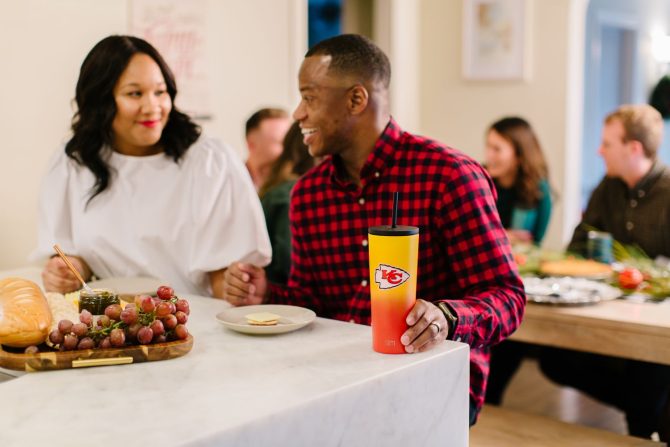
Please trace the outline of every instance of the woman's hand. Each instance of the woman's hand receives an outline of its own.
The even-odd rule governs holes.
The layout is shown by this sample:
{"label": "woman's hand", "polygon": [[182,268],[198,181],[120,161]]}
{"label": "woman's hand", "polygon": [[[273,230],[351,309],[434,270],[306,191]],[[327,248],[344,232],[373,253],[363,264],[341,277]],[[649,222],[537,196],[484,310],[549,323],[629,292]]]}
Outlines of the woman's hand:
{"label": "woman's hand", "polygon": [[[45,291],[50,292],[68,293],[80,289],[81,285],[79,281],[62,259],[58,256],[53,256],[47,263],[42,273],[42,278]],[[69,260],[79,272],[84,280],[87,281],[91,278],[92,273],[88,265],[82,258],[75,256],[67,256]]]}

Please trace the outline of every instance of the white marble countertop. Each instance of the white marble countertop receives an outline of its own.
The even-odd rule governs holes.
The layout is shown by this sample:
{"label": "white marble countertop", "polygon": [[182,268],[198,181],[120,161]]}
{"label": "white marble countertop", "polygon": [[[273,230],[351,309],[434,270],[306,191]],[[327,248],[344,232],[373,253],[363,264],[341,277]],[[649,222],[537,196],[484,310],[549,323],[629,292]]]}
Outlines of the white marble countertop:
{"label": "white marble countertop", "polygon": [[251,336],[230,331],[218,323],[214,316],[229,305],[225,302],[205,297],[189,297],[192,314],[187,325],[195,340],[193,350],[183,358],[138,364],[31,373],[0,383],[0,446],[64,446],[117,445],[127,447],[138,445],[297,446],[414,446],[445,445],[466,446],[468,442],[468,417],[469,351],[465,344],[449,342],[427,353],[408,355],[382,355],[372,351],[370,327],[318,318],[310,325],[296,332],[273,336]]}

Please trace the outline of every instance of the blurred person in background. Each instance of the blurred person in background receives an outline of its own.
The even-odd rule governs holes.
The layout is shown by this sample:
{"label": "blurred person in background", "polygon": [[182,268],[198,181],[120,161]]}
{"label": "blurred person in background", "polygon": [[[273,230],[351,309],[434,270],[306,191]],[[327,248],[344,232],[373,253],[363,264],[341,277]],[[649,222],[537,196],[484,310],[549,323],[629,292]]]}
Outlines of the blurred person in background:
{"label": "blurred person in background", "polygon": [[[539,245],[544,237],[551,216],[552,200],[548,177],[548,168],[538,138],[530,125],[525,119],[518,117],[505,117],[492,124],[486,134],[486,157],[485,166],[493,180],[498,194],[496,204],[501,221],[507,232],[508,237],[512,243],[533,243]],[[527,344],[507,340],[491,348],[490,374],[486,392],[486,402],[497,405],[501,403],[506,388],[530,348]]]}
{"label": "blurred person in background", "polygon": [[[663,121],[659,112],[649,105],[623,105],[605,118],[599,152],[606,166],[606,175],[592,193],[581,222],[575,230],[568,250],[585,254],[587,234],[590,229],[608,232],[618,242],[628,245],[636,245],[652,258],[659,256],[670,257],[670,170],[657,159],[657,151],[662,139]],[[655,431],[660,431],[664,441],[668,441],[669,413],[663,414],[663,407],[667,408],[670,389],[670,367],[663,365],[554,348],[542,348],[539,365],[545,375],[559,384],[576,388],[605,403],[616,406],[625,413],[629,434],[648,439]]]}
{"label": "blurred person in background", "polygon": [[552,209],[552,200],[548,177],[548,170],[544,155],[535,133],[527,121],[518,117],[506,117],[492,124],[486,134],[485,166],[494,181],[498,195],[496,203],[501,220],[511,242],[531,242],[539,245],[542,241],[549,223]]}
{"label": "blurred person in background", "polygon": [[316,159],[309,154],[308,148],[303,141],[303,136],[298,122],[294,122],[288,131],[284,139],[282,153],[272,166],[267,179],[259,192],[272,247],[273,254],[271,263],[265,268],[268,281],[281,284],[287,284],[291,263],[291,237],[289,213],[290,194],[298,178],[304,174],[316,164]]}
{"label": "blurred person in background", "polygon": [[285,110],[277,108],[264,108],[257,111],[246,121],[245,132],[248,151],[246,166],[256,190],[260,190],[263,184],[267,181],[272,165],[282,152],[283,148],[282,143],[285,135],[291,124],[288,114]]}
{"label": "blurred person in background", "polygon": [[[240,257],[265,265],[270,261],[271,250],[259,200],[242,162],[231,148],[201,134],[201,129],[173,105],[177,90],[173,74],[157,50],[146,41],[136,37],[115,35],[105,38],[95,45],[83,62],[76,88],[77,110],[72,121],[72,138],[52,157],[41,186],[39,216],[38,244],[33,259],[46,259],[54,254],[52,246],[58,243],[84,279],[116,277],[146,276],[168,281],[178,292],[220,296],[224,269]],[[50,257],[42,274],[45,290],[64,293],[79,289],[81,285],[59,257]]]}
{"label": "blurred person in background", "polygon": [[574,231],[568,250],[586,256],[586,243],[589,229],[611,233],[614,240],[626,245],[636,245],[652,258],[662,255],[670,258],[670,235],[667,230],[670,223],[670,170],[657,157],[663,134],[663,121],[660,113],[650,105],[623,105],[607,116],[604,123],[601,146],[598,151],[605,164],[606,174],[592,193],[581,221]]}

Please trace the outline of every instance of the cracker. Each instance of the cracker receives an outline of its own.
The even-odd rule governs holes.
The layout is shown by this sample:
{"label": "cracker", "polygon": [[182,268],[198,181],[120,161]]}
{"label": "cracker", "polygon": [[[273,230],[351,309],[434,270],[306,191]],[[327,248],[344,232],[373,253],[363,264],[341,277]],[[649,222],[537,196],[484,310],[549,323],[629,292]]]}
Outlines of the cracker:
{"label": "cracker", "polygon": [[263,326],[272,326],[277,324],[281,316],[268,312],[260,312],[244,315],[248,323],[252,325]]}

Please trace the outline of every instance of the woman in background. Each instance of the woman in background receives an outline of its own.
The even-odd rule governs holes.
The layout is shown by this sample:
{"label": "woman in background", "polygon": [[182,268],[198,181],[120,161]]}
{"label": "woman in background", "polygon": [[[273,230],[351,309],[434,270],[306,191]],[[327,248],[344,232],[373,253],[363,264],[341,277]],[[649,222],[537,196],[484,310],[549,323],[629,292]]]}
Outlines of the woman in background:
{"label": "woman in background", "polygon": [[548,179],[548,171],[544,156],[537,138],[529,123],[520,117],[506,117],[492,124],[486,135],[486,168],[493,179],[498,193],[497,205],[502,224],[507,229],[510,242],[532,242],[539,245],[544,237],[550,219],[552,204],[551,194]]}
{"label": "woman in background", "polygon": [[[149,276],[168,281],[178,292],[220,296],[223,271],[232,261],[240,259],[267,264],[271,253],[260,204],[245,168],[233,150],[212,139],[201,136],[201,129],[173,105],[177,90],[173,74],[157,50],[144,40],[130,36],[109,36],[95,45],[83,62],[76,88],[77,111],[72,120],[72,137],[51,161],[41,187],[38,247],[32,255],[36,260],[53,256],[53,244],[58,243],[85,279],[110,277]],[[81,286],[59,257],[50,257],[42,275],[46,291],[70,292]]]}
{"label": "woman in background", "polygon": [[303,137],[297,121],[289,129],[283,141],[283,152],[273,164],[268,179],[261,188],[259,192],[272,247],[273,254],[271,263],[266,267],[266,274],[269,281],[282,284],[287,284],[291,263],[291,234],[289,216],[290,193],[298,178],[304,174],[316,164],[315,159],[309,154],[307,146],[303,143]]}
{"label": "woman in background", "polygon": [[[498,193],[497,206],[501,221],[506,230],[511,243],[533,243],[539,245],[544,237],[550,219],[552,203],[546,162],[536,135],[527,121],[518,117],[507,117],[493,123],[486,133],[486,168],[492,177]],[[488,403],[500,405],[506,387],[519,366],[527,350],[526,345],[512,341],[504,341],[491,349],[490,371],[485,400]]]}

